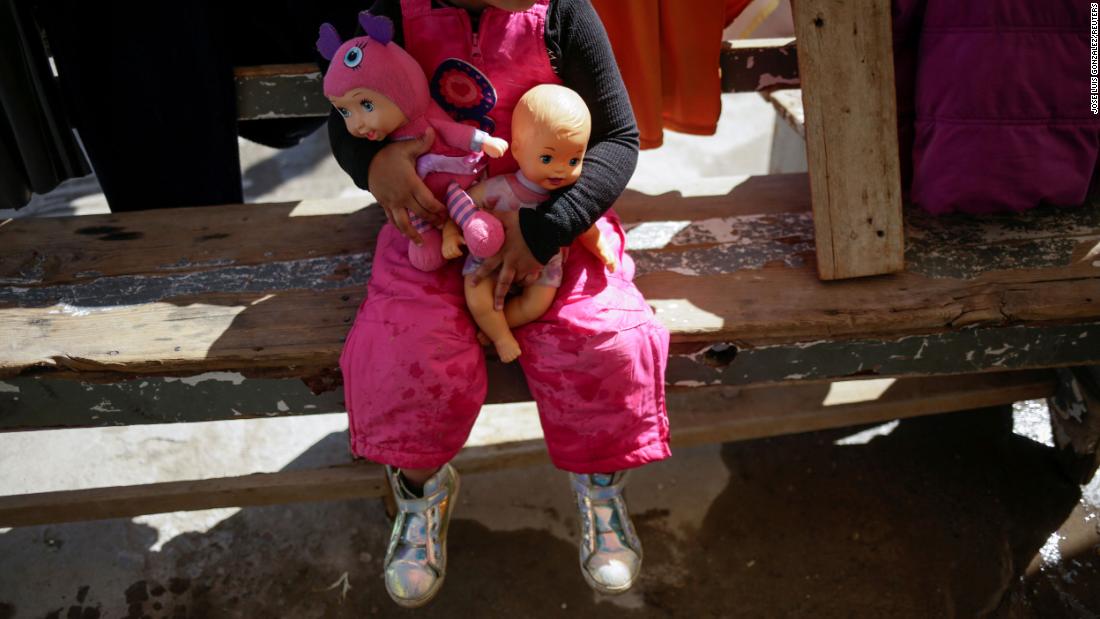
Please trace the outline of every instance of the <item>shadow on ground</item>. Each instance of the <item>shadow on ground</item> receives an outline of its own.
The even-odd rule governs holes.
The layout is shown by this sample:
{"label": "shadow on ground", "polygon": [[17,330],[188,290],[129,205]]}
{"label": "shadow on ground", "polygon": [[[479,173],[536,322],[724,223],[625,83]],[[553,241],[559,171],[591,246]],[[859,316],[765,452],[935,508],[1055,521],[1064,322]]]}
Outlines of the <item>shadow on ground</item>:
{"label": "shadow on ground", "polygon": [[[745,616],[1010,616],[1079,616],[1100,611],[1096,527],[1082,532],[1081,553],[1038,570],[1037,553],[1077,506],[1081,491],[1060,473],[1052,449],[1013,434],[1010,409],[1002,408],[901,421],[893,432],[861,445],[834,444],[853,430],[839,430],[723,445],[709,470],[684,470],[675,457],[635,476],[635,493],[655,492],[664,483],[690,484],[695,475],[729,475],[726,485],[699,519],[672,527],[677,504],[634,514],[646,548],[646,569],[629,608],[589,592],[578,572],[575,542],[556,535],[550,529],[574,531],[575,518],[569,510],[533,509],[530,521],[504,531],[458,515],[451,529],[451,569],[441,597],[416,615],[428,617],[530,617],[603,615],[672,617]],[[0,618],[31,616],[45,605],[49,617],[326,617],[411,616],[387,600],[380,574],[388,530],[380,500],[360,500],[244,509],[203,532],[177,535],[153,552],[158,533],[150,526],[121,520],[11,530],[0,538],[0,568],[7,575],[0,587]],[[530,487],[500,488],[486,494],[504,510],[514,507],[545,482],[549,468],[533,468]],[[323,464],[344,450],[345,437],[333,434],[297,459],[291,467]],[[10,557],[28,557],[27,546],[42,546],[37,565],[12,564]],[[492,483],[489,475],[467,476],[465,485]],[[97,548],[65,541],[96,537]],[[341,597],[343,574],[352,588]]]}
{"label": "shadow on ground", "polygon": [[329,157],[331,153],[326,131],[322,129],[311,133],[303,138],[295,147],[279,150],[266,157],[250,163],[242,170],[242,179],[245,201],[254,202],[265,195],[275,191],[291,179],[306,177],[316,171],[317,167]]}

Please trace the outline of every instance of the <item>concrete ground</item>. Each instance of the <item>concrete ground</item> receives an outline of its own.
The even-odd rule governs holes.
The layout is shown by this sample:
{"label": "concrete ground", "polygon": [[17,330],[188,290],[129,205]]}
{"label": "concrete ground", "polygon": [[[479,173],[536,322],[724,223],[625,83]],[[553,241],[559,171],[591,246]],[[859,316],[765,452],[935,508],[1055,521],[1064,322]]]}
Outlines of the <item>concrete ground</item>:
{"label": "concrete ground", "polygon": [[[1100,476],[1084,487],[1067,480],[1052,446],[1045,405],[1032,401],[1008,407],[676,451],[672,458],[635,473],[627,495],[647,554],[642,579],[631,593],[612,599],[589,591],[577,568],[577,523],[565,476],[548,465],[466,476],[450,536],[450,573],[439,599],[415,614],[440,617],[703,616],[1096,617],[1100,610]],[[0,529],[0,617],[346,617],[411,615],[391,604],[383,589],[381,566],[389,531],[382,504],[374,499],[179,513],[86,523]],[[0,435],[0,494],[226,475],[320,465],[344,457],[346,422],[340,414],[305,417]],[[644,153],[633,188],[657,193],[671,182],[691,190],[693,177],[765,172],[770,160],[771,111],[753,95],[727,95],[719,137],[668,136],[666,148]],[[241,143],[248,200],[272,201],[355,193],[329,156],[322,132],[295,149],[281,152]],[[74,181],[42,198],[21,215],[96,212],[105,207],[93,178]],[[479,436],[531,432],[535,422],[531,404],[488,407],[474,432]]]}

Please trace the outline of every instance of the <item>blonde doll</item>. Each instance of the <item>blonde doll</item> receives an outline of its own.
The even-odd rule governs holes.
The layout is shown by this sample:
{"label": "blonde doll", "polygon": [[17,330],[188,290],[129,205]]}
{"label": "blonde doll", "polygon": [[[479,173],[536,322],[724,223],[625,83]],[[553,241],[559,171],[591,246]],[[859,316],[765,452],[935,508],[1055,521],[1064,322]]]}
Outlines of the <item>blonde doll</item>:
{"label": "blonde doll", "polygon": [[[550,197],[550,192],[573,184],[579,179],[591,130],[591,117],[583,99],[575,92],[563,86],[544,84],[530,89],[519,100],[512,116],[512,153],[520,169],[514,173],[493,177],[470,188],[469,196],[479,208],[500,212],[536,207]],[[472,276],[483,261],[471,254],[463,270],[466,280],[465,293],[469,309],[485,337],[493,343],[501,360],[509,363],[521,354],[520,346],[510,330],[537,319],[549,308],[562,281],[562,263],[566,249],[562,249],[547,263],[536,281],[506,301],[502,311],[494,308],[494,280],[484,279],[474,285]],[[580,242],[614,272],[617,264],[596,227],[592,226],[579,237]],[[443,255],[449,259],[460,256],[463,240],[459,230],[444,228]],[[454,186],[447,197],[448,204],[462,199],[461,190]]]}

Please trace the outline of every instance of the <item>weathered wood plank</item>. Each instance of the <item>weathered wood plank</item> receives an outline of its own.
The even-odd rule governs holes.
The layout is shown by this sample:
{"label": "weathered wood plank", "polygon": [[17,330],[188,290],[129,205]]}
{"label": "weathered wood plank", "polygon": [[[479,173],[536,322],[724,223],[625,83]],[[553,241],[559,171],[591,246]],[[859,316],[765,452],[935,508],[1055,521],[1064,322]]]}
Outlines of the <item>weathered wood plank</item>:
{"label": "weathered wood plank", "polygon": [[[673,392],[670,401],[673,443],[678,446],[752,439],[980,408],[1046,397],[1056,389],[1057,380],[1051,370],[927,378],[850,380],[808,384],[804,383],[773,387],[759,386],[737,390],[735,394],[711,388],[692,388]],[[725,408],[715,402],[720,398],[726,402]]]}
{"label": "weathered wood plank", "polygon": [[[934,334],[896,338],[822,340],[752,346],[736,343],[678,343],[668,361],[667,381],[672,387],[712,385],[747,386],[771,383],[824,381],[856,377],[972,376],[976,373],[1100,363],[1100,323],[966,328]],[[120,380],[118,375],[105,377],[113,383],[90,383],[87,374],[48,374],[0,381],[0,430],[18,430],[200,421],[337,412],[344,410],[338,371],[325,368],[316,370],[330,380],[321,385],[329,391],[316,395],[298,378],[249,378],[239,372],[215,372],[184,378],[160,377]],[[490,391],[487,403],[524,401],[531,399],[519,366],[488,362]]]}
{"label": "weathered wood plank", "polygon": [[332,106],[323,94],[320,70],[316,64],[285,65],[238,67],[235,71],[238,120],[257,120],[261,119],[328,116]]}
{"label": "weathered wood plank", "polygon": [[[212,372],[183,377],[144,376],[137,379],[121,379],[116,375],[106,375],[103,383],[90,382],[88,373],[73,374],[73,380],[62,373],[0,380],[0,431],[97,427],[228,420],[344,412],[346,408],[339,370],[318,367],[316,376],[306,375],[308,382],[301,379],[302,371],[291,377],[255,377],[253,372]],[[486,397],[486,404],[529,401],[531,397],[519,366],[490,361],[487,366],[489,384],[493,386]]]}
{"label": "weathered wood plank", "polygon": [[964,328],[931,334],[889,338],[822,339],[783,344],[747,346],[739,342],[707,344],[690,353],[685,342],[669,358],[666,380],[671,385],[697,386],[708,385],[737,385],[859,377],[926,376],[1081,365],[1100,364],[1100,321],[1081,324],[1051,324]]}
{"label": "weathered wood plank", "polygon": [[780,88],[767,91],[762,95],[774,106],[778,116],[792,128],[801,138],[805,139],[805,112],[803,106],[802,93],[801,89]]}
{"label": "weathered wood plank", "polygon": [[0,253],[0,307],[10,307],[20,291],[129,275],[149,277],[179,276],[239,266],[286,263],[313,258],[368,253],[385,219],[380,209],[363,209],[373,199],[305,200],[297,203],[228,205],[182,209],[163,209],[74,217],[15,219],[0,230],[4,243]]}
{"label": "weathered wood plank", "polygon": [[724,42],[720,60],[723,92],[752,92],[779,86],[797,86],[799,81],[797,49],[793,38],[779,38],[777,39],[749,39]]}
{"label": "weathered wood plank", "polygon": [[793,5],[797,38],[802,52],[799,58],[806,118],[807,153],[812,186],[819,276],[830,280],[896,272],[904,268],[901,195],[894,86],[890,0],[847,2],[840,0],[801,0]]}
{"label": "weathered wood plank", "polygon": [[15,369],[15,363],[41,371],[77,373],[87,371],[110,372],[125,375],[185,375],[214,370],[221,371],[335,367],[341,346],[363,293],[362,286],[329,290],[295,289],[240,293],[213,292],[202,296],[174,297],[169,301],[94,308],[74,308],[65,305],[0,311],[0,332],[12,335],[4,347],[0,375]]}
{"label": "weathered wood plank", "polygon": [[[238,120],[252,120],[278,118],[328,116],[331,106],[323,95],[321,85],[322,74],[315,63],[237,67],[234,72],[237,96]],[[725,42],[719,61],[722,74],[722,91],[727,92],[750,92],[778,85],[798,85],[797,52],[792,38],[778,39],[754,39]]]}
{"label": "weathered wood plank", "polygon": [[[1052,395],[1056,381],[1049,372],[1035,372],[929,380],[857,381],[819,385],[808,384],[785,388],[727,389],[697,389],[669,394],[673,444],[677,447],[760,437],[981,407]],[[363,462],[314,470],[256,474],[238,477],[20,495],[0,497],[0,527],[136,516],[141,514],[235,506],[254,506],[303,501],[334,500],[383,495],[387,490],[382,467]],[[539,439],[464,449],[454,462],[465,474],[545,462],[545,446]]]}
{"label": "weathered wood plank", "polygon": [[[182,376],[212,371],[241,371],[251,376],[309,376],[335,368],[344,335],[364,292],[373,240],[381,220],[380,210],[351,203],[221,207],[50,220],[17,220],[0,230],[0,367],[0,378],[36,372],[95,380],[118,380],[140,375]],[[829,341],[884,342],[876,350],[893,357],[899,340],[979,325],[993,350],[1002,346],[989,340],[1002,328],[1024,326],[1053,340],[1064,325],[1100,321],[1100,209],[1038,209],[1020,216],[931,218],[911,212],[907,272],[856,281],[822,282],[817,278],[810,213],[790,209],[807,203],[805,174],[780,178],[727,182],[720,196],[627,196],[618,207],[626,222],[628,244],[637,264],[637,282],[679,344],[733,342],[741,349]],[[83,232],[90,228],[127,237],[109,241]]]}

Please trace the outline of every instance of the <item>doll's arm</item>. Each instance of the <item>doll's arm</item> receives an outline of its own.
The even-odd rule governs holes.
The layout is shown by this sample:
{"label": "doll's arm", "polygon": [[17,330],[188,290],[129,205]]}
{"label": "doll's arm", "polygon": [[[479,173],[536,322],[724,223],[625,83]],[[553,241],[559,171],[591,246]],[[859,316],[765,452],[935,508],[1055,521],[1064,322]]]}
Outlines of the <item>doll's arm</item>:
{"label": "doll's arm", "polygon": [[441,120],[434,123],[438,133],[445,143],[455,148],[466,150],[472,152],[484,152],[492,158],[499,158],[508,150],[508,141],[491,136],[485,132],[466,124],[448,120]]}
{"label": "doll's arm", "polygon": [[500,158],[506,153],[509,146],[508,142],[500,138],[495,137],[479,132],[483,134],[481,146],[481,150],[491,158]]}
{"label": "doll's arm", "polygon": [[597,226],[594,223],[591,227],[580,235],[579,239],[582,245],[591,253],[601,260],[602,262],[610,272],[615,272],[617,267],[617,262],[609,246],[604,239]]}
{"label": "doll's arm", "polygon": [[488,209],[489,207],[486,203],[486,185],[483,183],[478,183],[466,189],[467,193],[477,206],[480,209]]}

